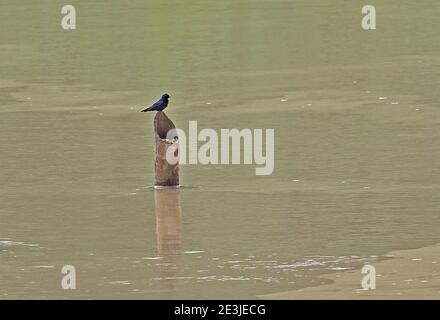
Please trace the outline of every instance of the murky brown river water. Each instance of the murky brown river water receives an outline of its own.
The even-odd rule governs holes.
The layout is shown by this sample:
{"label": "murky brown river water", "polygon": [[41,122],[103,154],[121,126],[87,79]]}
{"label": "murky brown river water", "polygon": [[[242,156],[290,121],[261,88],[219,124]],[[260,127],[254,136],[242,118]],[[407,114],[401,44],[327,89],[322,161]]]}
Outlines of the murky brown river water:
{"label": "murky brown river water", "polygon": [[[361,26],[363,1],[167,1],[69,1],[77,10],[77,30],[64,31],[60,26],[62,1],[2,1],[0,8],[0,298],[131,298],[135,299],[180,298],[243,298],[320,284],[317,275],[324,272],[335,272],[380,259],[391,250],[421,247],[439,242],[440,139],[440,54],[438,1],[383,1],[377,4],[377,31],[364,31]],[[159,192],[147,187],[154,183],[152,114],[139,113],[141,107],[157,99],[165,91],[172,96],[167,112],[177,126],[187,129],[189,120],[197,120],[200,128],[275,128],[275,172],[269,176],[255,176],[254,165],[182,165],[181,182],[191,188]],[[76,269],[77,290],[61,289],[61,267],[72,264]]]}

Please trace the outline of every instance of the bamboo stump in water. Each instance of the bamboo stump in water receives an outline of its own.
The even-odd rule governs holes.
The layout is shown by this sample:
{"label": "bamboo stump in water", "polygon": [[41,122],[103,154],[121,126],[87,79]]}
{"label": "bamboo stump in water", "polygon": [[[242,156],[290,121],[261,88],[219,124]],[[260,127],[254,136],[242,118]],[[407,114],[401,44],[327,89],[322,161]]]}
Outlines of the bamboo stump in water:
{"label": "bamboo stump in water", "polygon": [[[157,112],[154,120],[155,142],[155,174],[156,186],[171,187],[175,187],[179,186],[179,178],[178,153],[178,141],[174,123],[168,118],[164,112],[161,111]],[[167,158],[167,152],[168,152],[175,157],[175,161],[170,162]],[[170,130],[172,130],[172,136],[166,137]]]}

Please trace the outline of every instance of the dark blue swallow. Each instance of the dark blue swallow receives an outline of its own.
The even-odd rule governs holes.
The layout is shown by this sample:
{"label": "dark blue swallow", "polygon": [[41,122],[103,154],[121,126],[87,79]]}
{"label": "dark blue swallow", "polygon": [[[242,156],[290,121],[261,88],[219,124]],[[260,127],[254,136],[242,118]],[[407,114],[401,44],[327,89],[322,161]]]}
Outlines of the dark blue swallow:
{"label": "dark blue swallow", "polygon": [[161,98],[151,106],[141,111],[141,112],[156,111],[163,111],[168,105],[169,100],[167,100],[171,97],[167,94],[163,94]]}

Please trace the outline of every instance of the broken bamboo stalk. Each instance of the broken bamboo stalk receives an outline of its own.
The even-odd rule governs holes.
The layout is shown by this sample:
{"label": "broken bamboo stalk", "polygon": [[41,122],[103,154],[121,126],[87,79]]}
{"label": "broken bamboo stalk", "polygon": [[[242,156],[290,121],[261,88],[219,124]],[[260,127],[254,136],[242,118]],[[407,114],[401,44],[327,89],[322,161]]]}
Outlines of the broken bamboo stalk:
{"label": "broken bamboo stalk", "polygon": [[[164,187],[179,187],[179,174],[178,151],[179,153],[177,134],[175,131],[175,124],[168,118],[164,112],[158,111],[154,119],[155,143],[155,186]],[[175,163],[170,162],[167,158],[167,152],[172,152],[175,158]],[[171,129],[173,131],[172,140],[168,135]]]}

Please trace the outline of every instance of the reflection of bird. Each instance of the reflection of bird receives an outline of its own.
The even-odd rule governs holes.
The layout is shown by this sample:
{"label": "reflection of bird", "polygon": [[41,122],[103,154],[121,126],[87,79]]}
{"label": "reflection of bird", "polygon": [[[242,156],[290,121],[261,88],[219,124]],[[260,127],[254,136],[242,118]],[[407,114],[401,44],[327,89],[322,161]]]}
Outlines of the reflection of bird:
{"label": "reflection of bird", "polygon": [[167,94],[163,94],[161,98],[155,103],[151,106],[141,111],[141,112],[156,111],[163,111],[168,105],[168,100],[170,96]]}

